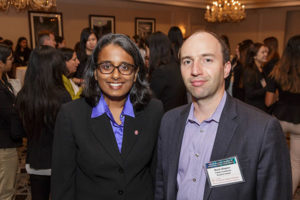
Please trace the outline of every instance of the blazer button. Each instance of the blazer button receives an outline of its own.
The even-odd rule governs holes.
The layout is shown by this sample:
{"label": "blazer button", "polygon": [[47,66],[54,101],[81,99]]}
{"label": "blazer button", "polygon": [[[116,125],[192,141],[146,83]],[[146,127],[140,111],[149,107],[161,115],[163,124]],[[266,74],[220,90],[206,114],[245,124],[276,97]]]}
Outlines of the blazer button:
{"label": "blazer button", "polygon": [[124,172],[125,171],[121,168],[118,169],[119,173],[123,174]]}
{"label": "blazer button", "polygon": [[118,194],[121,195],[123,195],[124,191],[122,190],[118,190]]}

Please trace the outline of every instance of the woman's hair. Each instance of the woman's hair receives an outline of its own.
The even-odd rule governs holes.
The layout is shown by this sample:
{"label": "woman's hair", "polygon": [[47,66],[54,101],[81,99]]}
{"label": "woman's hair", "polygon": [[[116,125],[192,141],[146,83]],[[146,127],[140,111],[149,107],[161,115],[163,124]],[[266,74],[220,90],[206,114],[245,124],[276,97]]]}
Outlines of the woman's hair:
{"label": "woman's hair", "polygon": [[138,48],[130,39],[130,38],[122,34],[115,34],[109,33],[111,34],[104,35],[101,39],[97,44],[93,52],[90,65],[89,64],[85,79],[86,83],[84,88],[83,95],[88,103],[93,107],[97,105],[99,101],[101,94],[101,89],[98,83],[96,79],[95,81],[94,73],[97,68],[97,63],[99,54],[100,54],[102,49],[107,46],[111,44],[116,45],[120,47],[124,50],[132,57],[134,61],[134,65],[138,71],[137,78],[132,87],[129,93],[130,95],[130,100],[135,110],[139,110],[143,108],[150,100],[151,96],[147,80],[146,79],[146,70],[143,59]]}
{"label": "woman's hair", "polygon": [[273,37],[267,37],[269,38],[265,38],[263,42],[265,46],[267,46],[269,50],[268,61],[269,61],[274,58],[279,59],[278,46],[278,42],[277,38]]}
{"label": "woman's hair", "polygon": [[89,28],[84,28],[81,33],[80,38],[79,48],[78,49],[77,54],[80,61],[85,60],[87,58],[86,51],[86,44],[90,35],[94,34],[98,40],[96,32],[93,29]]}
{"label": "woman's hair", "polygon": [[246,53],[245,62],[245,68],[244,70],[248,72],[247,75],[247,77],[243,77],[246,82],[248,82],[252,79],[256,79],[255,80],[259,79],[258,76],[259,75],[255,72],[258,70],[255,62],[255,58],[254,58],[257,54],[259,50],[262,46],[265,46],[261,43],[255,43],[250,45]]}
{"label": "woman's hair", "polygon": [[12,49],[10,47],[3,43],[0,43],[0,61],[2,61],[5,65],[6,63],[6,61],[8,57],[9,57],[12,52]]}
{"label": "woman's hair", "polygon": [[179,27],[175,26],[173,26],[169,29],[168,36],[168,37],[172,45],[172,52],[174,57],[178,59],[178,54],[179,50],[181,47],[183,43],[183,36],[181,31]]}
{"label": "woman's hair", "polygon": [[60,102],[62,91],[64,91],[64,86],[62,80],[62,74],[65,69],[65,62],[61,53],[54,48],[47,46],[40,46],[33,51],[30,56],[29,62],[24,81],[24,85],[17,97],[16,105],[25,129],[29,137],[34,137],[39,136],[43,128],[49,127],[53,127],[54,125],[57,113],[61,104]]}
{"label": "woman's hair", "polygon": [[[64,48],[66,47],[58,49],[61,53],[63,56],[65,62],[66,62],[72,59],[73,55],[75,51],[69,48]],[[66,77],[69,73],[68,69],[67,68],[66,66],[64,73],[65,76],[66,74]]]}
{"label": "woman's hair", "polygon": [[300,93],[300,39],[300,35],[297,35],[290,38],[284,50],[281,58],[279,62],[274,68],[270,75],[270,76],[274,78],[275,80],[280,86],[283,91],[286,91],[294,93]]}
{"label": "woman's hair", "polygon": [[[27,40],[25,37],[19,37],[17,43],[15,51],[18,52],[20,52],[21,48],[20,43],[24,40],[28,41]],[[28,48],[27,46],[26,48]]]}
{"label": "woman's hair", "polygon": [[[0,61],[2,61],[2,63],[6,64],[7,59],[12,53],[12,49],[8,46],[6,44],[0,43]],[[2,78],[6,86],[12,91],[13,91],[13,87],[11,85],[8,81],[5,73],[3,73],[2,76]]]}
{"label": "woman's hair", "polygon": [[262,46],[265,46],[261,43],[254,43],[252,46],[251,44],[247,51],[245,61],[245,67],[248,68],[256,69],[255,60],[254,58],[257,54],[259,50]]}
{"label": "woman's hair", "polygon": [[172,57],[172,47],[171,43],[169,39],[164,33],[160,32],[156,32],[151,35],[150,36],[147,41],[147,47],[148,45],[150,51],[149,66],[149,80],[151,80],[151,76],[153,71],[154,71],[162,65],[165,65],[171,62],[172,58],[174,59],[174,57]]}

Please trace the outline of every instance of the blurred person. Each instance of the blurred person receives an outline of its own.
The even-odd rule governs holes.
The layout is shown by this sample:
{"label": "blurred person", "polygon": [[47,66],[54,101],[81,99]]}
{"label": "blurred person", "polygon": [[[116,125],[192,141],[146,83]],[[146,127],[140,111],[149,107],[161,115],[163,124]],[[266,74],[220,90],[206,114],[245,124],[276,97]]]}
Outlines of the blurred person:
{"label": "blurred person", "polygon": [[55,36],[56,46],[57,50],[58,49],[66,47],[66,42],[64,38],[60,36]]}
{"label": "blurred person", "polygon": [[268,48],[261,43],[254,43],[254,44],[250,46],[247,52],[244,72],[243,75],[243,84],[245,92],[245,102],[260,109],[267,112],[267,108],[265,104],[266,84],[266,78],[264,73],[263,72],[263,65],[267,62]]}
{"label": "blurred person", "polygon": [[168,33],[168,37],[172,45],[172,54],[176,59],[179,63],[178,55],[179,49],[180,49],[183,42],[183,36],[181,31],[179,27],[175,26],[173,26],[169,29]]}
{"label": "blurred person", "polygon": [[237,45],[235,50],[236,54],[232,60],[231,59],[231,64],[232,66],[230,75],[224,80],[232,84],[232,96],[239,99],[239,100],[244,101],[245,95],[243,83],[243,75],[246,62],[246,55],[249,48],[253,43],[252,40],[247,39],[241,42]]}
{"label": "blurred person", "polygon": [[14,63],[13,63],[16,67],[21,66],[27,66],[29,58],[31,51],[30,47],[29,49],[28,46],[28,42],[26,38],[24,37],[20,37],[17,42],[17,43],[14,54]]}
{"label": "blurred person", "polygon": [[57,117],[53,150],[52,187],[52,198],[56,200],[63,200],[86,199],[90,200],[109,199],[140,200],[153,199],[153,192],[156,161],[155,150],[158,131],[163,110],[162,104],[158,100],[152,99],[150,93],[146,79],[146,71],[142,57],[137,47],[127,36],[119,34],[107,34],[102,37],[95,48],[86,76],[86,86],[83,93],[84,97],[63,106]]}
{"label": "blurred person", "polygon": [[149,77],[150,87],[155,97],[161,100],[164,106],[164,110],[167,111],[173,108],[183,105],[187,103],[186,91],[180,72],[180,67],[172,53],[172,46],[170,41],[164,33],[160,32],[157,32],[150,35],[148,39],[147,45],[150,51],[149,60]]}
{"label": "blurred person", "polygon": [[289,155],[286,142],[278,120],[255,108],[233,98],[225,92],[224,78],[228,76],[231,66],[229,52],[226,45],[218,36],[213,33],[202,31],[198,31],[185,40],[180,51],[181,69],[182,76],[187,89],[191,93],[193,103],[171,110],[164,115],[161,122],[157,147],[157,160],[155,196],[155,200],[255,200],[291,200],[291,172]]}
{"label": "blurred person", "polygon": [[[11,48],[4,44],[0,44],[0,109],[0,200],[12,200],[15,192],[14,186],[15,186],[16,175],[18,166],[18,162],[17,147],[21,145],[22,127],[16,125],[17,123],[17,114],[14,106],[15,100],[14,92],[12,85],[8,82],[6,74],[12,68],[13,57]],[[15,137],[19,133],[20,137]]]}
{"label": "blurred person", "polygon": [[96,33],[93,29],[89,28],[84,28],[81,33],[80,38],[80,42],[78,51],[76,52],[77,54],[78,60],[79,58],[80,63],[74,76],[73,80],[76,84],[81,85],[83,82],[84,74],[87,69],[87,65],[88,66],[90,62],[90,58],[95,47],[97,43],[98,38]]}
{"label": "blurred person", "polygon": [[11,40],[7,39],[6,39],[1,43],[3,43],[8,46],[8,47],[12,49],[13,52],[13,42]]}
{"label": "blurred person", "polygon": [[66,68],[65,72],[62,76],[63,82],[66,89],[69,93],[73,101],[74,100],[80,98],[80,96],[82,92],[82,87],[79,87],[73,82],[71,77],[74,75],[80,62],[79,61],[77,57],[77,55],[75,51],[71,49],[67,48],[61,48],[60,51],[63,54],[65,62],[66,62]]}
{"label": "blurred person", "polygon": [[265,46],[267,46],[269,51],[268,52],[267,62],[264,67],[263,70],[265,74],[266,77],[268,77],[268,76],[273,69],[276,64],[279,60],[278,46],[278,42],[277,38],[273,37],[267,37],[269,38],[265,38],[263,42]]}
{"label": "blurred person", "polygon": [[52,149],[54,125],[58,111],[62,104],[72,100],[71,99],[63,84],[62,75],[65,69],[65,62],[63,56],[56,49],[49,46],[41,46],[33,50],[30,56],[23,87],[17,97],[16,105],[26,133],[27,139],[27,147],[26,170],[30,177],[31,195],[33,200],[49,200],[50,194],[50,185],[51,167]]}
{"label": "blurred person", "polygon": [[[282,57],[279,62],[274,68],[270,74],[270,78],[271,78],[268,82],[266,96],[266,105],[269,106],[275,102],[272,113],[276,118],[280,120],[280,123],[285,133],[290,133],[290,152],[292,168],[293,188],[294,195],[300,182],[300,112],[300,35],[296,35],[289,39],[283,53]],[[278,101],[277,100],[276,89],[279,92]]]}
{"label": "blurred person", "polygon": [[43,30],[38,33],[38,45],[36,46],[47,45],[45,46],[50,46],[54,48],[56,47],[55,35],[54,34],[52,31],[44,30]]}

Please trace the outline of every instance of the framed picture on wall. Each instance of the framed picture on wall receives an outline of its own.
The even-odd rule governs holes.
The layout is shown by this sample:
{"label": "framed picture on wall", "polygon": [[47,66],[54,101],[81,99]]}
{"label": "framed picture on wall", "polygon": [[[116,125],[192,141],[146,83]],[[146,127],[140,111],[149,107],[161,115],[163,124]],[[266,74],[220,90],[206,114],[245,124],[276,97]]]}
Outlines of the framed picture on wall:
{"label": "framed picture on wall", "polygon": [[98,35],[98,39],[99,38],[104,35],[110,33],[115,33],[115,17],[113,16],[95,15],[89,15],[89,20],[90,28],[94,29]]}
{"label": "framed picture on wall", "polygon": [[151,33],[155,32],[155,18],[135,18],[135,35],[137,35],[141,38],[145,38],[149,36]]}
{"label": "framed picture on wall", "polygon": [[31,47],[34,48],[37,46],[38,34],[40,31],[44,30],[48,30],[53,32],[55,36],[59,36],[63,37],[63,26],[62,13],[54,12],[46,12],[28,11],[29,27],[30,31]]}

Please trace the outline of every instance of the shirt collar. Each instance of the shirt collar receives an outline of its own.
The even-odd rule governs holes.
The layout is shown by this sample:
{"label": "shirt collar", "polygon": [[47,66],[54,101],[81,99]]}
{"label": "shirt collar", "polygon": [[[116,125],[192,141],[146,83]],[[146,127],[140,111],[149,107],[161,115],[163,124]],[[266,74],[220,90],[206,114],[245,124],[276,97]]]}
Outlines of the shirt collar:
{"label": "shirt collar", "polygon": [[[215,111],[212,115],[212,116],[205,120],[203,121],[205,122],[209,122],[214,121],[218,123],[220,120],[221,114],[223,110],[226,101],[227,95],[227,94],[228,93],[224,92],[223,96],[220,102]],[[187,122],[191,122],[195,123],[200,124],[196,117],[194,115],[194,105],[192,102],[191,106],[187,120]]]}
{"label": "shirt collar", "polygon": [[[95,118],[100,116],[104,114],[105,113],[109,115],[110,117],[111,113],[107,104],[104,99],[103,95],[101,95],[99,102],[95,107],[93,107],[92,111],[91,118]],[[133,106],[130,100],[130,95],[128,95],[122,112],[121,115],[126,115],[131,117],[135,117]]]}

